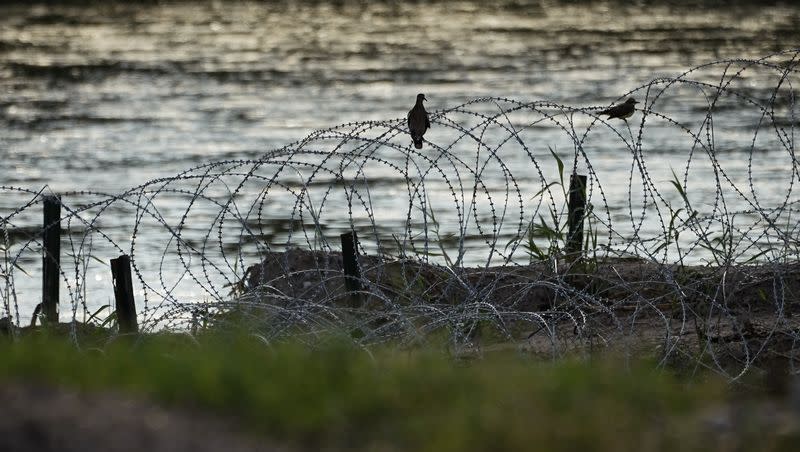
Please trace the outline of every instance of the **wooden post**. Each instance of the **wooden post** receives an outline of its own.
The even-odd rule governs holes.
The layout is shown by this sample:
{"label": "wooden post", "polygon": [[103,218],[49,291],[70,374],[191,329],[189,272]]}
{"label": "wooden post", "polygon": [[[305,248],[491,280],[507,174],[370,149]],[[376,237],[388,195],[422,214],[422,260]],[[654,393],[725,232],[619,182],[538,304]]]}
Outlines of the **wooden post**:
{"label": "wooden post", "polygon": [[568,255],[578,255],[582,252],[584,219],[586,203],[586,190],[587,176],[584,175],[572,174],[570,178],[570,182],[568,204],[568,233],[566,247],[566,251]]}
{"label": "wooden post", "polygon": [[340,235],[342,246],[343,268],[345,276],[345,286],[348,292],[353,293],[361,290],[360,278],[361,276],[357,261],[357,255],[358,239],[355,231],[345,233]]}
{"label": "wooden post", "polygon": [[49,323],[58,323],[58,310],[60,279],[60,245],[61,223],[61,200],[59,195],[48,195],[43,198],[43,228],[42,232],[43,258],[42,309],[45,321]]}
{"label": "wooden post", "polygon": [[116,304],[116,312],[119,331],[122,334],[138,333],[138,325],[135,306],[131,273],[130,260],[129,256],[123,254],[115,259],[111,259],[111,266]]}

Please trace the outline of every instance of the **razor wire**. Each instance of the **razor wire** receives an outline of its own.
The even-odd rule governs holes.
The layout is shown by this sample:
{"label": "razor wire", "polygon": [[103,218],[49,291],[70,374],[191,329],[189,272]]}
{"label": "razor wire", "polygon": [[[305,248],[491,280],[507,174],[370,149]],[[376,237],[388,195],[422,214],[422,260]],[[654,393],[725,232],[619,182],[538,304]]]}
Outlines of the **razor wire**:
{"label": "razor wire", "polygon": [[[202,325],[238,325],[267,342],[293,337],[314,341],[341,332],[361,344],[392,342],[414,344],[444,337],[454,350],[473,352],[506,347],[551,357],[597,349],[657,350],[663,362],[684,361],[739,378],[765,353],[780,353],[794,363],[800,283],[796,183],[800,175],[793,141],[797,117],[794,87],[800,50],[754,59],[723,60],[698,66],[672,77],[660,77],[619,96],[616,103],[632,96],[640,101],[636,114],[626,121],[599,116],[604,107],[485,97],[431,113],[423,150],[412,147],[404,118],[352,122],[313,132],[304,139],[264,153],[259,159],[213,161],[115,193],[86,190],[62,192],[61,318],[84,323],[111,300],[107,261],[123,253],[131,257],[141,329],[148,331],[171,329],[194,332]],[[42,196],[50,190],[0,185],[0,196],[19,206],[1,214],[3,316],[22,326],[39,298],[34,281],[41,258],[40,219]],[[588,176],[584,250],[579,260],[564,254],[568,181],[573,172]],[[344,232],[357,232],[361,290],[356,294],[345,291],[339,237]]]}

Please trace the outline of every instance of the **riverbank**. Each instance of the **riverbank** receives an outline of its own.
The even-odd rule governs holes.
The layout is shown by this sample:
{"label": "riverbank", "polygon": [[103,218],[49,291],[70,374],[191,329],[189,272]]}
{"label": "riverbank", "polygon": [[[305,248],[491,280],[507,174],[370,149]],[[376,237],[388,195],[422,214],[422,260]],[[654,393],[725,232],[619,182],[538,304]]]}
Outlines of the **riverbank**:
{"label": "riverbank", "polygon": [[529,450],[532,443],[546,450],[618,451],[727,450],[793,451],[800,436],[800,382],[793,370],[799,287],[798,266],[670,266],[635,258],[559,260],[512,266],[484,267],[445,267],[418,260],[358,255],[360,290],[347,289],[341,253],[292,249],[282,252],[265,252],[261,263],[250,266],[228,303],[197,305],[193,330],[122,336],[99,324],[69,323],[13,329],[0,344],[0,403],[9,420],[0,431],[0,449],[73,450],[220,450],[341,450],[432,451]]}
{"label": "riverbank", "polygon": [[[440,334],[450,337],[454,347],[479,353],[500,348],[515,349],[546,358],[556,358],[578,353],[588,356],[599,349],[638,356],[654,356],[684,367],[709,366],[732,376],[749,370],[750,366],[773,365],[777,361],[790,368],[796,333],[800,328],[800,265],[686,265],[659,263],[638,258],[587,258],[577,261],[553,260],[522,265],[482,267],[441,266],[414,259],[394,259],[363,255],[358,257],[361,279],[358,293],[347,292],[341,253],[291,249],[284,252],[265,252],[261,263],[250,266],[235,290],[240,305],[232,304],[232,323],[246,321],[253,330],[271,336],[277,323],[289,331],[326,327],[353,333],[365,343],[390,340],[402,343],[422,343]],[[228,320],[224,314],[214,319],[224,325]]]}

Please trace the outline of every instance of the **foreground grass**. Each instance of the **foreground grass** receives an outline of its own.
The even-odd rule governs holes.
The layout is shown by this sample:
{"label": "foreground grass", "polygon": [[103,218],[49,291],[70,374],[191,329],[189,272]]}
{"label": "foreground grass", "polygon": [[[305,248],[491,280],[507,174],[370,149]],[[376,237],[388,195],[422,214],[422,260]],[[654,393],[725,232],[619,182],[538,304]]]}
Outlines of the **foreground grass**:
{"label": "foreground grass", "polygon": [[[61,339],[27,338],[16,344],[0,343],[0,380],[33,382],[73,387],[88,391],[112,389],[143,396],[171,405],[198,407],[232,416],[252,430],[303,449],[450,451],[485,450],[612,451],[710,450],[698,416],[705,410],[723,402],[723,386],[713,381],[688,383],[645,364],[628,368],[612,359],[592,364],[573,362],[539,363],[512,355],[499,355],[464,364],[434,351],[360,350],[335,342],[316,350],[296,344],[268,346],[245,337],[205,338],[199,344],[167,338],[152,337],[134,344],[120,343],[98,350],[78,350]],[[777,442],[772,450],[783,450]]]}

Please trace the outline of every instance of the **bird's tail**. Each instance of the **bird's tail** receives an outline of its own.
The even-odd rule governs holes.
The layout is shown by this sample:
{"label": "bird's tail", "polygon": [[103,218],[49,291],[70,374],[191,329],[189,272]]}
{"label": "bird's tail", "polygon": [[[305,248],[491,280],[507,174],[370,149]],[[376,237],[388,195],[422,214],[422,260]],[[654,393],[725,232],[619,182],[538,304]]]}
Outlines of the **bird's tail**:
{"label": "bird's tail", "polygon": [[423,141],[421,137],[419,138],[412,138],[414,145],[416,149],[422,149],[423,145]]}

